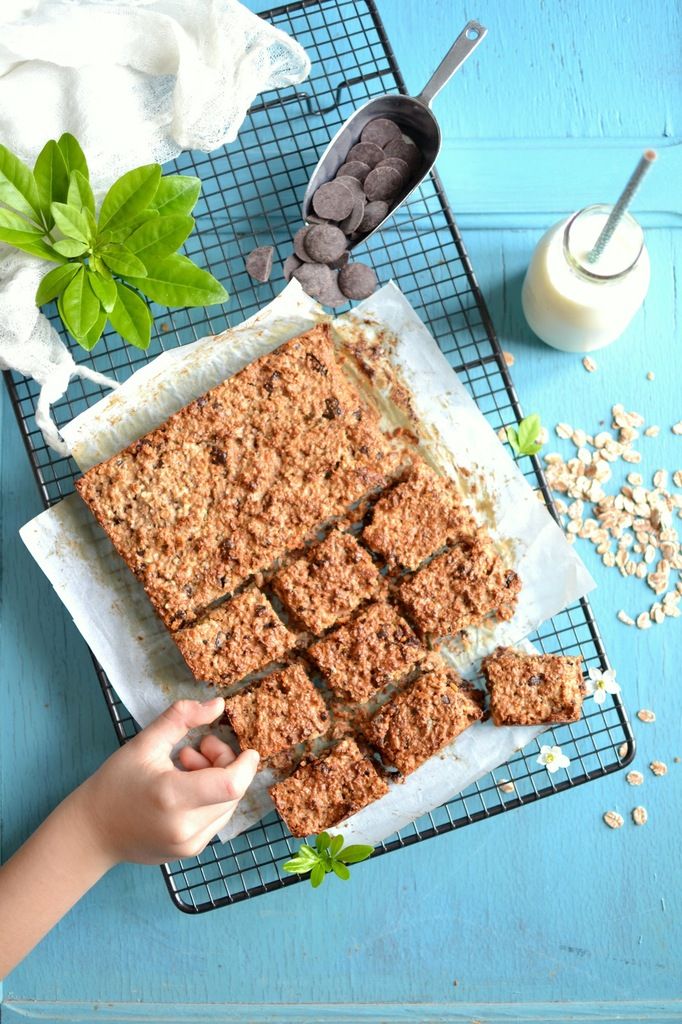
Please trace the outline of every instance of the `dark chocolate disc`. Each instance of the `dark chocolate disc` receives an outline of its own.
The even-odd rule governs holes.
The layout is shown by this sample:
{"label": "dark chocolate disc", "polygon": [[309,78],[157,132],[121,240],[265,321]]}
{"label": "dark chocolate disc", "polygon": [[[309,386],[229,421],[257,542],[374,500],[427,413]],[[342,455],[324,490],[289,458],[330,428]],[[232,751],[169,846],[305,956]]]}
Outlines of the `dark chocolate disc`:
{"label": "dark chocolate disc", "polygon": [[373,293],[377,286],[377,278],[373,269],[365,264],[357,263],[349,263],[338,272],[338,285],[343,294],[352,299],[364,299]]}
{"label": "dark chocolate disc", "polygon": [[324,305],[333,308],[337,308],[348,303],[348,299],[340,290],[338,284],[338,274],[332,274],[330,282],[319,295],[319,301]]}
{"label": "dark chocolate disc", "polygon": [[331,224],[312,225],[305,236],[304,245],[307,252],[315,262],[327,264],[339,259],[342,255],[346,248],[347,242],[344,232],[341,228]]}
{"label": "dark chocolate disc", "polygon": [[363,182],[370,170],[370,166],[362,161],[354,160],[349,160],[340,167],[336,177],[343,176],[349,176]]}
{"label": "dark chocolate disc", "polygon": [[294,250],[297,257],[303,262],[314,262],[305,249],[304,242],[309,227],[305,226],[297,231],[293,239]]}
{"label": "dark chocolate disc", "polygon": [[318,188],[313,197],[312,203],[314,211],[321,217],[334,221],[340,221],[349,215],[353,208],[354,201],[352,192],[345,184],[337,181],[330,181]]}
{"label": "dark chocolate disc", "polygon": [[307,263],[302,265],[294,271],[293,275],[300,283],[306,293],[320,302],[322,294],[331,289],[333,275],[331,270],[326,265],[317,263]]}
{"label": "dark chocolate disc", "polygon": [[287,282],[290,280],[295,270],[302,265],[302,261],[293,253],[285,258],[282,268],[284,277]]}
{"label": "dark chocolate disc", "polygon": [[251,251],[247,256],[245,260],[246,270],[253,279],[261,283],[267,282],[271,276],[273,257],[273,246],[261,246]]}
{"label": "dark chocolate disc", "polygon": [[359,196],[364,197],[364,193],[363,184],[355,177],[338,174],[334,180],[341,183],[351,191],[353,197]]}
{"label": "dark chocolate disc", "polygon": [[346,161],[359,161],[369,165],[371,169],[384,158],[385,154],[382,148],[371,142],[360,142],[352,147],[346,157]]}
{"label": "dark chocolate disc", "polygon": [[407,163],[411,173],[415,173],[420,168],[422,161],[422,156],[417,146],[412,140],[405,136],[401,136],[401,138],[393,140],[387,144],[384,150],[385,156],[390,157],[396,157],[402,159]]}
{"label": "dark chocolate disc", "polygon": [[400,191],[402,182],[400,172],[392,167],[384,165],[375,167],[367,177],[364,183],[365,194],[370,201],[382,200],[389,201],[394,200]]}
{"label": "dark chocolate disc", "polygon": [[402,185],[405,185],[409,180],[411,176],[409,165],[403,159],[396,157],[387,157],[376,167],[390,166],[398,170],[401,175]]}
{"label": "dark chocolate disc", "polygon": [[362,235],[368,234],[376,228],[387,215],[389,209],[388,202],[381,200],[366,203],[363,218],[358,228],[358,232]]}
{"label": "dark chocolate disc", "polygon": [[341,257],[328,265],[332,270],[336,270],[340,269],[348,263],[349,259],[349,254],[347,250],[345,250]]}
{"label": "dark chocolate disc", "polygon": [[401,129],[397,123],[387,118],[377,118],[367,123],[361,134],[361,141],[364,143],[373,143],[382,148],[389,142],[395,139],[400,138],[402,133]]}
{"label": "dark chocolate disc", "polygon": [[340,222],[339,226],[342,231],[347,235],[351,234],[357,230],[364,216],[365,205],[365,199],[363,195],[356,197],[353,209],[347,218]]}

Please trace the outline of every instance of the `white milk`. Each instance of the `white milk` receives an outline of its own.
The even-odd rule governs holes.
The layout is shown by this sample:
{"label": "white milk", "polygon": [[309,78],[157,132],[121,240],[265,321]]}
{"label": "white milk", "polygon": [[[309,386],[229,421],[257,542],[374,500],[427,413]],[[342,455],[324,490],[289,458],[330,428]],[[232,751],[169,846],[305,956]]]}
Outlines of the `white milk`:
{"label": "white milk", "polygon": [[611,343],[623,332],[642,303],[647,292],[650,278],[650,266],[641,228],[631,216],[625,214],[597,263],[590,264],[587,258],[609,215],[611,206],[589,206],[551,228],[542,238],[534,251],[522,290],[523,310],[530,327],[547,344],[566,351],[585,352],[601,348]]}

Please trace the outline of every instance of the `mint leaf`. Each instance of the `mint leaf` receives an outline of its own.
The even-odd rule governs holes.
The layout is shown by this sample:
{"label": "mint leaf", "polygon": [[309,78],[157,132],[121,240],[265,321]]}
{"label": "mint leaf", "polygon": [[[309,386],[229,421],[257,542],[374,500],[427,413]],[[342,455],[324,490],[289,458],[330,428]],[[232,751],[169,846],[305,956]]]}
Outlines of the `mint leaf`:
{"label": "mint leaf", "polygon": [[112,325],[121,336],[137,348],[145,349],[150,345],[152,318],[148,306],[138,294],[121,282],[116,282],[117,300],[109,314]]}
{"label": "mint leaf", "polygon": [[111,278],[107,278],[92,269],[88,268],[90,284],[92,289],[99,299],[104,310],[109,314],[113,308],[117,299],[117,290],[115,281]]}
{"label": "mint leaf", "polygon": [[67,132],[62,134],[57,143],[65,163],[69,177],[70,177],[73,171],[79,171],[87,181],[89,178],[89,171],[86,159],[82,149],[74,136]]}
{"label": "mint leaf", "polygon": [[91,288],[85,271],[85,267],[81,265],[61,296],[59,301],[66,316],[70,331],[78,341],[84,338],[95,324],[100,313],[100,303]]}
{"label": "mint leaf", "polygon": [[129,251],[122,245],[111,244],[103,247],[98,254],[109,269],[120,276],[132,279],[138,277],[142,278],[147,272],[145,266],[139,258]]}
{"label": "mint leaf", "polygon": [[89,244],[92,240],[91,227],[86,217],[79,209],[64,203],[53,202],[50,208],[52,216],[57,227],[67,238],[75,239]]}
{"label": "mint leaf", "polygon": [[131,283],[151,299],[162,305],[187,307],[204,306],[225,302],[229,296],[223,287],[210,273],[195,266],[187,257],[177,254],[160,259],[151,259],[146,262],[147,276],[139,280],[131,277]]}
{"label": "mint leaf", "polygon": [[69,185],[69,175],[64,158],[55,140],[48,140],[36,159],[33,172],[40,200],[41,210],[45,225],[49,230],[55,222],[50,208],[53,202],[62,202],[66,201]]}
{"label": "mint leaf", "polygon": [[155,217],[147,220],[125,239],[126,248],[135,254],[146,264],[149,259],[162,258],[173,254],[184,242],[192,231],[195,223],[193,218],[189,216],[164,215]]}
{"label": "mint leaf", "polygon": [[151,209],[155,209],[164,216],[169,214],[186,215],[190,214],[195,205],[201,191],[201,180],[195,177],[179,175],[168,175],[161,178],[157,191],[149,205]]}
{"label": "mint leaf", "polygon": [[536,440],[542,428],[539,414],[533,413],[526,417],[519,423],[517,428],[509,426],[506,431],[508,441],[516,456],[533,455],[542,449],[542,444]]}
{"label": "mint leaf", "polygon": [[4,145],[0,144],[0,201],[31,219],[40,223],[41,211],[41,203],[37,185],[32,172],[27,165],[7,149]]}
{"label": "mint leaf", "polygon": [[310,874],[310,882],[313,888],[319,887],[324,880],[326,872],[324,864],[321,862],[317,862],[313,867]]}
{"label": "mint leaf", "polygon": [[157,163],[136,168],[126,173],[111,186],[103,201],[99,217],[99,230],[103,231],[121,226],[143,211],[154,197],[161,177],[161,168]]}
{"label": "mint leaf", "polygon": [[374,851],[373,847],[369,845],[359,844],[351,845],[342,850],[337,859],[346,864],[353,864],[358,863],[367,859],[371,856]]}
{"label": "mint leaf", "polygon": [[67,201],[70,206],[89,211],[94,217],[95,211],[95,201],[93,191],[87,178],[78,169],[71,172],[67,195]]}
{"label": "mint leaf", "polygon": [[62,256],[69,258],[74,258],[84,254],[88,249],[88,244],[79,240],[70,238],[64,238],[56,241],[53,245],[53,249]]}
{"label": "mint leaf", "polygon": [[343,839],[342,835],[337,835],[333,837],[329,850],[331,858],[336,858],[340,851],[343,846]]}
{"label": "mint leaf", "polygon": [[350,877],[350,872],[347,866],[342,861],[334,860],[331,865],[333,873],[342,880],[348,880]]}
{"label": "mint leaf", "polygon": [[41,306],[59,297],[79,270],[79,263],[68,263],[56,267],[43,277],[37,289],[35,299],[36,305]]}

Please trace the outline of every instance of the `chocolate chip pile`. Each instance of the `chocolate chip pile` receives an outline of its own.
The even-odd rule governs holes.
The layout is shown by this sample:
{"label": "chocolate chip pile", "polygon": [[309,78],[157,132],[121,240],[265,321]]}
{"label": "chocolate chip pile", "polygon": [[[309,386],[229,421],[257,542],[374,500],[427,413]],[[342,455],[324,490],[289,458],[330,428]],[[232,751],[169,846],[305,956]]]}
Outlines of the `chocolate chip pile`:
{"label": "chocolate chip pile", "polygon": [[[360,262],[349,262],[348,242],[359,240],[371,233],[404,197],[422,164],[422,155],[415,142],[404,134],[397,123],[387,118],[378,118],[369,122],[362,131],[360,141],[352,146],[334,179],[320,186],[313,195],[307,224],[296,233],[293,240],[294,251],[283,262],[283,275],[288,282],[294,276],[308,294],[324,305],[335,308],[346,303],[348,299],[365,299],[377,288],[377,278],[373,268]],[[271,271],[272,247],[260,247],[247,256],[247,271],[258,281],[267,280]]]}

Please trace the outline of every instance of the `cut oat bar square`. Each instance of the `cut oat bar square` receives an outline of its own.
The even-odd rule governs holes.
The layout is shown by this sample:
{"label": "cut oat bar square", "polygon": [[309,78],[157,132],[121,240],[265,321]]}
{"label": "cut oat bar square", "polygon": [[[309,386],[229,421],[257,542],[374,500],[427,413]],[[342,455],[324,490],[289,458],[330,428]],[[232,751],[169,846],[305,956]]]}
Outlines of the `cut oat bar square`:
{"label": "cut oat bar square", "polygon": [[463,502],[452,481],[439,475],[423,462],[412,466],[400,482],[381,495],[371,511],[371,520],[364,530],[363,539],[372,550],[382,557],[391,568],[399,567],[415,569],[428,557],[447,545],[457,542],[461,537],[475,533],[478,528],[471,509]]}
{"label": "cut oat bar square", "polygon": [[486,618],[494,615],[501,620],[508,620],[513,617],[521,584],[520,578],[515,571],[505,565],[489,537],[481,530],[477,536],[463,540],[454,548],[436,557],[412,576],[406,578],[399,588],[399,597],[408,614],[422,635],[436,638],[455,634],[462,630],[480,625]]}
{"label": "cut oat bar square", "polygon": [[318,736],[326,730],[329,722],[329,713],[323,699],[300,663],[296,663],[281,671],[271,674],[241,690],[225,701],[225,711],[242,749],[255,749],[264,758],[280,753],[302,742]]}
{"label": "cut oat bar square", "polygon": [[386,794],[389,788],[372,761],[361,752],[354,740],[346,739],[319,757],[303,761],[291,776],[271,787],[270,793],[277,810],[294,837],[305,837],[333,827]]}
{"label": "cut oat bar square", "polygon": [[443,667],[424,674],[392,697],[376,714],[366,728],[366,737],[371,744],[377,747],[385,764],[395,767],[404,777],[410,774],[483,716],[484,694],[463,681],[453,669]]}
{"label": "cut oat bar square", "polygon": [[334,694],[342,700],[354,702],[365,702],[380,688],[405,676],[427,653],[411,628],[394,608],[383,600],[372,604],[348,623],[340,627],[309,648],[307,653],[315,662]]}
{"label": "cut oat bar square", "polygon": [[272,588],[302,627],[318,635],[349,616],[359,605],[381,595],[386,585],[371,557],[350,534],[333,530],[326,539],[312,548],[302,557],[283,569],[273,577]]}
{"label": "cut oat bar square", "polygon": [[495,725],[530,725],[574,722],[580,719],[584,692],[581,657],[531,654],[511,648],[498,647],[492,654],[483,659],[481,667],[489,689],[491,718]]}
{"label": "cut oat bar square", "polygon": [[222,686],[230,686],[251,673],[261,670],[271,662],[280,661],[295,644],[296,638],[284,625],[275,613],[266,596],[253,586],[211,611],[190,626],[171,634],[196,679]]}

